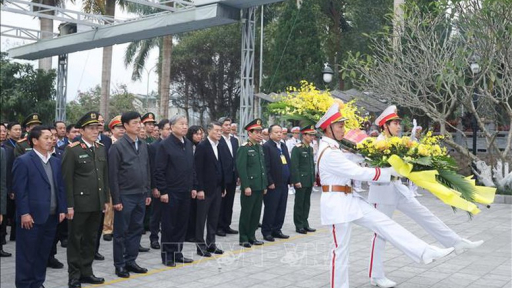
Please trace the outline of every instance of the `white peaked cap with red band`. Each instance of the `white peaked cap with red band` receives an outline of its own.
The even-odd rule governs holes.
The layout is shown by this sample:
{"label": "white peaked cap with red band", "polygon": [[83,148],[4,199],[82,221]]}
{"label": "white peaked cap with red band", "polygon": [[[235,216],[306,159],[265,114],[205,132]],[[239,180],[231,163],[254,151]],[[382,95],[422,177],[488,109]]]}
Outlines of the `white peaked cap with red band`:
{"label": "white peaked cap with red band", "polygon": [[401,120],[397,113],[397,107],[394,105],[390,105],[392,106],[387,107],[375,121],[375,124],[379,126],[380,127],[384,125],[387,121],[394,120],[396,119]]}
{"label": "white peaked cap with red band", "polygon": [[317,123],[315,128],[320,128],[324,130],[330,125],[337,122],[342,122],[347,120],[347,118],[344,118],[340,112],[338,103],[334,103],[327,111]]}
{"label": "white peaked cap with red band", "polygon": [[300,132],[300,127],[296,126],[292,128],[291,129],[292,134],[293,133],[296,132]]}

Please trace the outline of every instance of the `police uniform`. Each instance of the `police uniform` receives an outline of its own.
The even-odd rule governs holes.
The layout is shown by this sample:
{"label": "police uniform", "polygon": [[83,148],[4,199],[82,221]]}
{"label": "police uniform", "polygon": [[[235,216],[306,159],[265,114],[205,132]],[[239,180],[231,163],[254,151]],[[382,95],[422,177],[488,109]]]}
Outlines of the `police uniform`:
{"label": "police uniform", "polygon": [[[310,199],[313,185],[315,181],[315,175],[314,152],[312,147],[303,143],[298,143],[291,149],[291,182],[295,185],[299,183],[301,184],[301,188],[295,187],[294,220],[295,227],[297,232],[303,234],[316,231],[309,226],[308,217],[310,209]],[[316,135],[316,131],[314,125],[311,125],[303,128],[300,130],[302,134]]]}
{"label": "police uniform", "polygon": [[[144,125],[147,123],[152,123],[156,125],[156,120],[154,113],[150,112],[148,112],[141,117],[141,121]],[[155,142],[156,139],[151,136],[152,135],[147,135],[147,137],[145,140],[147,144],[151,144],[151,143]],[[146,215],[148,214],[147,212]]]}
{"label": "police uniform", "polygon": [[[386,216],[375,209],[360,195],[352,190],[351,184],[352,180],[371,181],[381,183],[390,182],[392,174],[396,174],[392,168],[364,168],[357,165],[346,157],[349,152],[341,150],[338,141],[325,136],[320,141],[318,165],[320,179],[322,187],[321,204],[321,224],[331,226],[334,246],[331,253],[331,274],[330,279],[332,287],[349,288],[348,266],[349,244],[352,223],[357,224],[379,233],[410,258],[417,262],[429,263],[436,259],[451,253],[454,249],[440,249],[432,247]],[[334,104],[319,121],[316,127],[326,131],[331,124],[345,120],[340,113],[338,104]]]}
{"label": "police uniform", "polygon": [[[62,168],[67,194],[68,209],[73,208],[74,212],[74,218],[69,220],[69,233],[67,253],[69,280],[69,287],[80,287],[80,282],[95,284],[103,283],[105,279],[94,277],[92,269],[92,264],[94,257],[98,228],[101,222],[101,215],[106,203],[109,203],[108,180],[107,156],[104,146],[99,142],[88,143],[82,138],[66,147],[62,162]],[[97,119],[98,113],[94,112],[88,112],[77,122],[76,127],[84,129],[89,125],[100,125]]]}
{"label": "police uniform", "polygon": [[[456,254],[466,249],[476,248],[481,245],[483,241],[472,242],[462,238],[444,223],[414,197],[414,193],[409,188],[402,184],[401,179],[397,178],[389,183],[370,183],[368,201],[374,205],[376,209],[391,218],[395,209],[397,209],[412,219],[416,222],[445,247],[455,247]],[[368,275],[371,279],[371,284],[381,287],[394,287],[396,283],[386,278],[383,265],[386,240],[377,233],[375,233],[372,240],[371,252],[369,262],[369,270]],[[382,128],[386,122],[393,120],[401,120],[397,113],[397,107],[393,105],[385,109],[383,113],[376,119],[375,124]],[[385,140],[386,136],[383,132],[376,140]]]}
{"label": "police uniform", "polygon": [[[28,141],[28,136],[25,137],[17,141],[16,146],[14,150],[15,157],[22,155],[28,151],[29,151],[33,150]],[[38,113],[33,113],[26,117],[22,123],[22,127],[25,128],[33,124],[36,124],[41,125],[40,117]]]}
{"label": "police uniform", "polygon": [[[287,139],[285,143],[291,156],[291,152],[293,148],[296,145],[302,142],[301,141],[301,140],[292,136],[291,138]],[[301,129],[300,127],[294,127],[289,131],[293,134],[294,133],[300,133]]]}
{"label": "police uniform", "polygon": [[[240,245],[247,247],[251,247],[251,245],[260,245],[264,243],[255,239],[255,232],[257,229],[260,218],[264,191],[267,185],[267,175],[265,165],[264,154],[262,146],[258,143],[249,140],[241,145],[237,152],[236,165],[241,183],[241,208],[239,226],[239,235]],[[258,130],[262,130],[261,119],[255,119],[244,127],[245,131]],[[246,188],[251,188],[251,196],[246,196],[244,192]]]}

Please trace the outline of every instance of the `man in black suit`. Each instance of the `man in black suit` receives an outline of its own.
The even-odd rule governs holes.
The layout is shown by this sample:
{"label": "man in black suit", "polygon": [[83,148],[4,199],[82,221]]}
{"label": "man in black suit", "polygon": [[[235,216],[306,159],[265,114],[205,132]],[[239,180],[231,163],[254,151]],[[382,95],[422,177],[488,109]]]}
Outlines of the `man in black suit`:
{"label": "man in black suit", "polygon": [[152,206],[150,220],[150,243],[151,248],[156,249],[160,249],[159,238],[158,234],[160,231],[161,218],[160,193],[156,186],[155,172],[156,168],[156,152],[162,141],[168,138],[170,134],[170,123],[168,119],[163,119],[158,123],[158,127],[160,132],[160,137],[148,146],[148,150],[150,159],[151,179],[151,187],[153,199],[151,204]]}
{"label": "man in black suit", "polygon": [[269,132],[270,140],[263,145],[268,178],[268,189],[267,193],[264,197],[264,204],[265,204],[263,221],[261,230],[265,240],[273,242],[275,237],[285,239],[290,237],[283,234],[281,230],[284,223],[288,194],[288,184],[290,184],[290,160],[288,150],[286,144],[281,142],[282,130],[279,125],[275,124],[269,127]]}
{"label": "man in black suit", "polygon": [[230,227],[232,218],[236,186],[237,186],[238,175],[236,171],[236,154],[238,149],[239,143],[237,139],[231,135],[231,119],[226,117],[221,117],[218,122],[222,125],[222,136],[219,142],[219,153],[222,160],[222,166],[224,182],[225,182],[226,195],[222,198],[217,233],[218,236],[226,236],[226,234],[238,234],[238,231],[233,229]]}
{"label": "man in black suit", "polygon": [[157,149],[155,177],[156,181],[156,186],[160,193],[162,230],[161,233],[161,243],[162,248],[161,255],[163,264],[171,267],[176,266],[176,263],[193,263],[192,259],[184,257],[182,251],[187,229],[190,206],[190,199],[196,197],[198,191],[193,188],[197,186],[194,165],[194,159],[192,143],[184,136],[187,134],[188,126],[187,118],[182,115],[176,115],[170,118],[171,134]]}
{"label": "man in black suit", "polygon": [[79,130],[75,127],[75,124],[70,124],[66,126],[66,136],[63,140],[63,144],[62,144],[57,148],[59,149],[63,151],[64,151],[67,146],[71,143],[73,143],[79,134]]}
{"label": "man in black suit", "polygon": [[[208,136],[207,139],[198,144],[194,156],[194,161],[197,180],[197,210],[195,239],[197,240],[197,254],[206,257],[212,257],[211,253],[219,254],[223,254],[222,250],[218,249],[215,243],[215,237],[218,222],[221,203],[221,198],[225,195],[222,166],[222,158],[219,151],[219,141],[221,138],[221,124],[217,122],[208,124],[207,129]],[[207,220],[207,229],[206,242],[204,239],[204,228]]]}

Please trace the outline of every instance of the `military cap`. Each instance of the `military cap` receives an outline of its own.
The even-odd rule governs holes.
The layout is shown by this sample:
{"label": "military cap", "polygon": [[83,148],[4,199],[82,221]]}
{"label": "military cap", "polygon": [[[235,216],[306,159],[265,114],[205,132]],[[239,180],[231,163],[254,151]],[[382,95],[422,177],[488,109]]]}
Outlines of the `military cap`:
{"label": "military cap", "polygon": [[37,124],[41,125],[43,123],[40,121],[40,117],[38,113],[32,113],[26,117],[22,123],[22,126],[25,127],[26,127],[32,124]]}
{"label": "military cap", "polygon": [[317,121],[316,127],[325,130],[330,125],[338,122],[342,122],[347,120],[347,118],[343,117],[343,116],[340,111],[338,103],[334,103],[327,111],[318,122]]}
{"label": "military cap", "polygon": [[88,112],[79,119],[76,124],[76,128],[85,128],[85,126],[90,125],[100,125],[98,118],[99,113],[98,113],[94,111],[89,111],[91,112]]}
{"label": "military cap", "polygon": [[122,126],[121,117],[121,115],[119,115],[115,116],[109,123],[108,126],[111,131],[114,127],[118,126]]}
{"label": "military cap", "polygon": [[394,105],[390,105],[392,106],[387,107],[377,119],[376,118],[375,124],[379,126],[380,127],[384,125],[387,121],[394,120],[401,120],[397,113],[397,107]]}
{"label": "military cap", "polygon": [[292,130],[289,130],[293,133],[299,133],[301,130],[301,128],[297,126],[294,127],[290,129]]}
{"label": "military cap", "polygon": [[244,129],[248,131],[255,129],[257,130],[261,130],[263,129],[262,124],[262,120],[258,118],[256,118],[245,126]]}
{"label": "military cap", "polygon": [[300,131],[302,134],[306,134],[315,135],[316,133],[315,125],[308,125],[308,126],[301,128]]}
{"label": "military cap", "polygon": [[141,117],[141,121],[143,124],[148,123],[156,123],[156,119],[154,113],[150,112],[148,112]]}

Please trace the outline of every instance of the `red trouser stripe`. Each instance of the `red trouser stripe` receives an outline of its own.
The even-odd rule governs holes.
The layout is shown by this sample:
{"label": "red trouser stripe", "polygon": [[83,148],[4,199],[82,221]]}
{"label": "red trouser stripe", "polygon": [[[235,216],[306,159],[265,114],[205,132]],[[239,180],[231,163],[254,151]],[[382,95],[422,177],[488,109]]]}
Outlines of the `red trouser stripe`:
{"label": "red trouser stripe", "polygon": [[[372,244],[371,255],[369,271],[369,276],[371,279],[372,275],[373,264],[374,254],[374,250],[375,244],[377,237],[377,233],[374,233],[373,243]],[[374,205],[375,209],[377,206],[376,202]]]}
{"label": "red trouser stripe", "polygon": [[[335,260],[336,256],[335,251],[333,251],[332,266],[331,284],[331,288],[334,288],[335,270]],[[334,224],[333,227],[333,236],[334,240],[335,248],[339,248],[338,247],[336,236],[336,229]]]}

